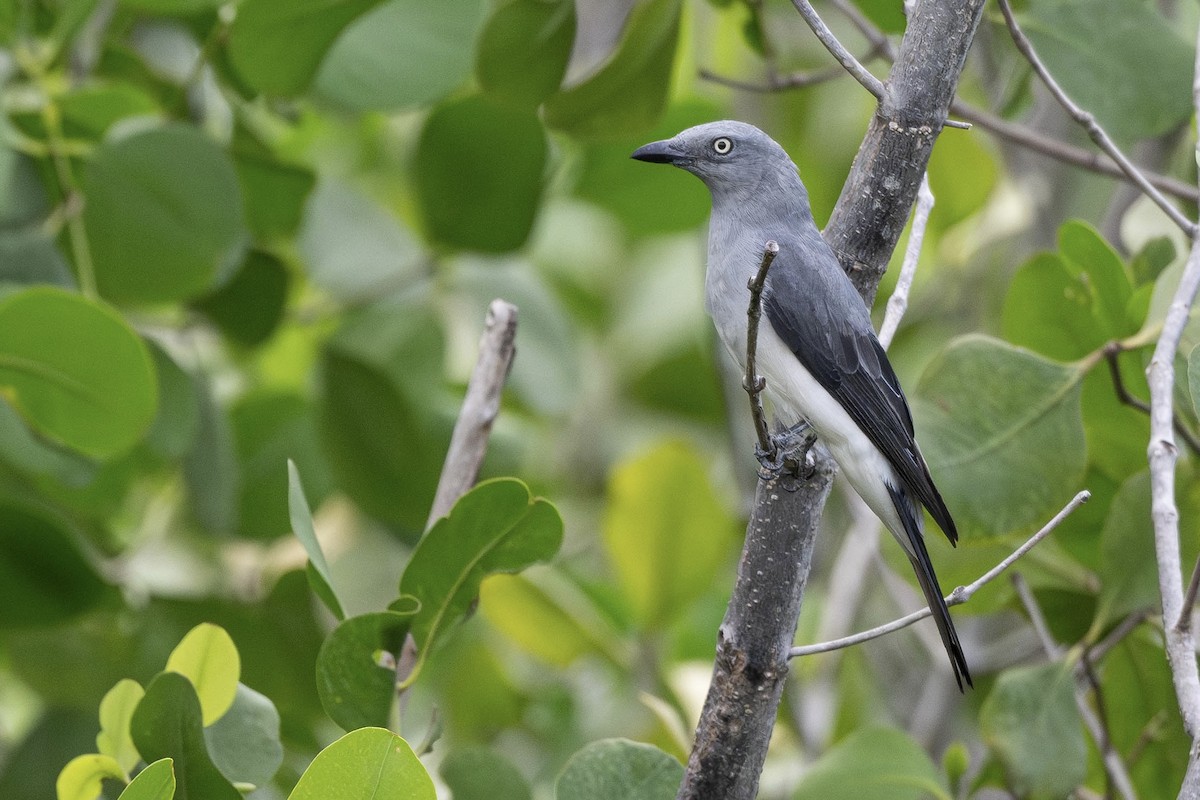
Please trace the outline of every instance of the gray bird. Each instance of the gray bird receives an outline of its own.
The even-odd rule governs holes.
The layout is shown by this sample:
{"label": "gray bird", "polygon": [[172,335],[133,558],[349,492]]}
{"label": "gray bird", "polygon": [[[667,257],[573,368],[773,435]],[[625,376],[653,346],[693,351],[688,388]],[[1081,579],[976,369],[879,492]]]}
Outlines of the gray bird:
{"label": "gray bird", "polygon": [[676,165],[702,179],[712,195],[706,278],[706,307],[723,342],[738,364],[745,366],[749,281],[758,271],[766,241],[777,241],[779,252],[770,269],[762,300],[766,324],[760,326],[756,355],[767,393],[783,423],[808,422],[860,496],[889,529],[909,557],[948,654],[959,689],[973,681],[924,542],[922,504],[954,545],[957,541],[956,527],[915,441],[911,412],[896,376],[876,336],[868,310],[813,221],[807,192],[796,168],[781,146],[756,127],[735,121],[720,121],[689,128],[671,139],[649,143],[631,154],[635,160]]}

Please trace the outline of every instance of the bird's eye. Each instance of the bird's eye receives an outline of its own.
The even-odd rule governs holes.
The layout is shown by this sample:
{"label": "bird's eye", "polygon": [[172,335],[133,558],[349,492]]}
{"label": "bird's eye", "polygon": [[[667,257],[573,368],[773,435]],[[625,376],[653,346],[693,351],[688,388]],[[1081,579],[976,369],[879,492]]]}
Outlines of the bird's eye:
{"label": "bird's eye", "polygon": [[727,137],[720,137],[713,140],[712,145],[713,151],[719,155],[725,155],[731,152],[733,148],[733,143],[731,139]]}

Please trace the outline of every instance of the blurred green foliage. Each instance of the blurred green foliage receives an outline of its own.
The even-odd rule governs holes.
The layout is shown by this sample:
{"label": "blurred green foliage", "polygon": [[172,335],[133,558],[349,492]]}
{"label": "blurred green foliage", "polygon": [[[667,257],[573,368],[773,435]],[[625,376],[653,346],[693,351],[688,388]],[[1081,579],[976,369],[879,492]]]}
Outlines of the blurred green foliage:
{"label": "blurred green foliage", "polygon": [[[793,152],[821,220],[826,219],[874,107],[847,77],[787,91],[744,91],[697,77],[701,69],[748,84],[831,63],[786,2],[737,0],[0,0],[0,732],[0,798],[358,798],[368,775],[411,798],[672,797],[706,685],[755,465],[740,379],[725,369],[702,308],[704,188],[688,175],[629,161],[634,147],[704,121],[734,116],[758,123]],[[945,131],[929,164],[935,204],[905,322],[892,350],[933,472],[965,534],[958,550],[929,541],[945,587],[975,580],[1085,486],[1094,498],[1020,564],[1055,637],[1075,653],[1157,605],[1143,413],[1120,401],[1113,374],[1134,398],[1146,399],[1143,369],[1180,272],[1186,242],[1143,200],[1129,205],[1111,182],[1014,148],[978,129]],[[762,797],[969,797],[995,786],[1028,798],[1107,786],[1097,745],[1083,734],[1070,665],[1048,662],[1004,580],[954,610],[979,688],[959,699],[940,659],[911,631],[795,664],[762,783]],[[1031,38],[1062,84],[1124,143],[1145,140],[1164,170],[1195,180],[1190,139],[1191,31],[1140,0],[1028,0],[1020,11]],[[1189,753],[1158,633],[1142,624],[1092,663],[1107,731],[1143,798],[1174,794]],[[798,635],[806,641],[880,623],[914,607],[906,564],[891,544],[856,568],[842,543],[866,547],[853,504],[831,500]],[[425,534],[431,501],[489,301],[499,295],[520,307],[515,359],[479,487]],[[985,19],[960,95],[1019,121],[1034,101],[1027,72],[996,20]],[[1200,323],[1190,324],[1179,360],[1179,424],[1197,428]],[[1185,564],[1200,552],[1195,454],[1183,447],[1178,489]],[[906,22],[899,1],[855,0],[866,20],[897,40]],[[872,49],[843,15],[821,8],[853,51]],[[402,657],[407,634],[419,645],[412,664]]]}

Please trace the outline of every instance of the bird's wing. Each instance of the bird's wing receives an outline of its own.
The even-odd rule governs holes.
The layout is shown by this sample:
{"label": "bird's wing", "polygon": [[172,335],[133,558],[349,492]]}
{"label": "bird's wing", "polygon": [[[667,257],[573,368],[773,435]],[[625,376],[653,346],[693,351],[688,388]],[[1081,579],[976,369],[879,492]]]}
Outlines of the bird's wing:
{"label": "bird's wing", "polygon": [[[931,515],[952,543],[957,541],[956,526],[929,473],[928,468],[916,444],[910,409],[890,362],[875,335],[861,299],[831,253],[789,253],[783,248],[771,269],[763,299],[764,312],[772,327],[810,373],[842,406],[895,469],[913,496],[929,509]],[[800,266],[798,258],[828,258],[834,262],[814,270],[811,264]]]}

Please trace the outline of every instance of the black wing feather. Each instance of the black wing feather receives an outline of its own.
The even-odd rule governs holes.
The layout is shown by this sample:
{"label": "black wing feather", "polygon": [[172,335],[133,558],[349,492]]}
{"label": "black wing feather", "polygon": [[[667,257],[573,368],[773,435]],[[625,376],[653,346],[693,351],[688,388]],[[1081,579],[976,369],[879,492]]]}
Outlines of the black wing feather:
{"label": "black wing feather", "polygon": [[[925,506],[952,544],[958,538],[955,524],[930,475],[915,441],[911,412],[894,371],[873,330],[866,307],[830,251],[819,252],[810,247],[788,248],[781,242],[780,254],[771,268],[763,298],[764,311],[772,327],[819,383],[836,399],[893,466],[912,495]],[[802,259],[829,259],[829,264],[801,264]]]}

